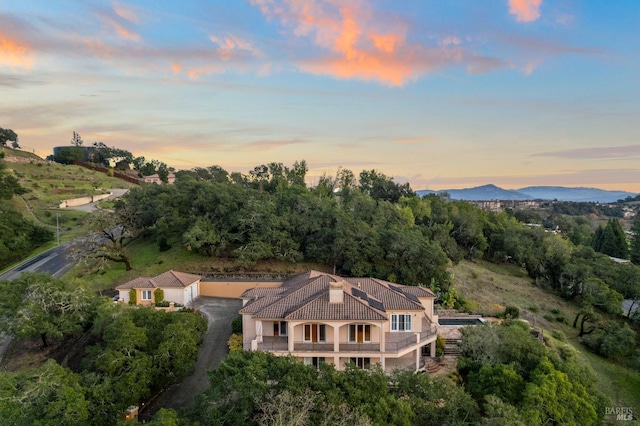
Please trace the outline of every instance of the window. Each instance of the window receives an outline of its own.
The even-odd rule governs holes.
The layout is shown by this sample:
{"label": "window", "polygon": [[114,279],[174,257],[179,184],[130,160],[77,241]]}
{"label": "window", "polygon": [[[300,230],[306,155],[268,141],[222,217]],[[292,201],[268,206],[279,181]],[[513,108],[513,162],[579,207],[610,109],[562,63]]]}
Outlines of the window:
{"label": "window", "polygon": [[349,343],[362,343],[367,342],[367,343],[371,342],[371,325],[365,324],[350,324],[349,327]]}
{"label": "window", "polygon": [[304,342],[326,342],[326,328],[324,324],[304,324]]}
{"label": "window", "polygon": [[318,368],[321,362],[325,362],[325,357],[305,357],[304,360],[304,364],[307,365],[312,365],[316,368]]}
{"label": "window", "polygon": [[274,321],[273,326],[273,335],[276,336],[287,336],[287,322],[285,321]]}
{"label": "window", "polygon": [[142,290],[141,293],[141,300],[151,300],[152,296],[152,294],[151,290]]}
{"label": "window", "polygon": [[352,357],[349,361],[358,367],[364,369],[370,369],[370,358],[366,357]]}
{"label": "window", "polygon": [[391,331],[411,331],[411,314],[391,314]]}

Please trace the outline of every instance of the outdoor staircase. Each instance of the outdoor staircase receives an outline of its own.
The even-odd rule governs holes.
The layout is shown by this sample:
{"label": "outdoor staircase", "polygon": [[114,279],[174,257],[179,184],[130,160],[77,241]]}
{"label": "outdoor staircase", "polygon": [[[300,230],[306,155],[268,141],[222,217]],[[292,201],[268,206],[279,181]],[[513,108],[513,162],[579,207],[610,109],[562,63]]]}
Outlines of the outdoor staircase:
{"label": "outdoor staircase", "polygon": [[447,356],[458,356],[460,355],[459,340],[455,339],[445,339],[444,355]]}
{"label": "outdoor staircase", "polygon": [[442,366],[441,365],[436,359],[429,357],[425,358],[425,363],[424,368],[429,374],[433,374],[440,370]]}

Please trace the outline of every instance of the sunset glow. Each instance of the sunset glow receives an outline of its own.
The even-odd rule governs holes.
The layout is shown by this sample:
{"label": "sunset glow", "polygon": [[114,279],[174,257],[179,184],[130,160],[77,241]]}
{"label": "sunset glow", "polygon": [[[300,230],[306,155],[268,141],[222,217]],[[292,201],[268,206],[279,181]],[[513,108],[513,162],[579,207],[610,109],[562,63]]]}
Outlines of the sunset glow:
{"label": "sunset glow", "polygon": [[14,129],[23,147],[46,157],[54,146],[69,144],[73,130],[80,134],[87,145],[97,141],[165,162],[176,169],[215,165],[245,173],[260,163],[308,161],[310,185],[341,167],[353,170],[376,169],[418,189],[454,189],[492,183],[508,189],[537,185],[587,186],[640,192],[640,61],[639,2],[552,2],[548,0],[488,0],[375,2],[367,0],[280,0],[157,2],[153,0],[70,2],[33,1],[4,3],[0,15],[0,127]]}

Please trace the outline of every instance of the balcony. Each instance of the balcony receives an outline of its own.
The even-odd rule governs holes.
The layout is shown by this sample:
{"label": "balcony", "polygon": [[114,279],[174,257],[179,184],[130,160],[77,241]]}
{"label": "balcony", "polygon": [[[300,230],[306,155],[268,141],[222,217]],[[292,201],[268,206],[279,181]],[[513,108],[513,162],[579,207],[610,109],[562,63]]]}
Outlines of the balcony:
{"label": "balcony", "polygon": [[[267,351],[271,352],[276,351],[288,351],[288,340],[287,336],[263,336],[263,342],[258,343],[258,350],[263,351]],[[250,340],[249,343],[250,346]]]}
{"label": "balcony", "polygon": [[298,342],[294,342],[294,351],[299,352],[334,352],[334,344],[325,342],[302,342],[296,341]]}
{"label": "balcony", "polygon": [[[389,353],[398,353],[409,347],[421,344],[437,335],[437,327],[433,324],[428,323],[424,320],[422,326],[424,331],[420,333],[418,337],[416,332],[389,332],[385,333],[385,339],[384,352]],[[279,352],[288,352],[288,336],[263,336],[263,342],[258,343],[257,349],[262,351]],[[313,342],[295,341],[292,349],[296,352],[334,352],[334,342]],[[344,353],[381,352],[381,346],[379,342],[371,343],[353,343],[345,342],[339,344],[338,348],[339,352]],[[251,347],[251,341],[246,341],[244,347]]]}
{"label": "balcony", "polygon": [[419,335],[419,341],[415,332],[389,332],[385,333],[385,352],[396,353],[410,346],[412,346],[418,343],[422,343],[427,340],[437,335],[437,328],[434,324],[430,324],[425,321],[424,320],[422,326],[423,330]]}
{"label": "balcony", "polygon": [[380,352],[380,343],[341,343],[339,346],[339,351],[342,352]]}

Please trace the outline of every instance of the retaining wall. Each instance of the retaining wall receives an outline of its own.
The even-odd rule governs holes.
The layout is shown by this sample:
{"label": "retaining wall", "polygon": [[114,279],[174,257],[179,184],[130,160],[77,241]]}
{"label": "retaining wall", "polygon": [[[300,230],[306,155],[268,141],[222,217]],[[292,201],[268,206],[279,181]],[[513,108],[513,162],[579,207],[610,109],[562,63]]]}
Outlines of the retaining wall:
{"label": "retaining wall", "polygon": [[109,193],[107,194],[103,194],[91,196],[77,198],[64,200],[60,203],[59,208],[73,207],[88,204],[99,201],[103,199],[107,198],[113,194]]}
{"label": "retaining wall", "polygon": [[239,298],[242,293],[247,290],[253,288],[274,288],[282,286],[282,282],[264,281],[200,281],[200,296],[206,296],[228,298]]}

